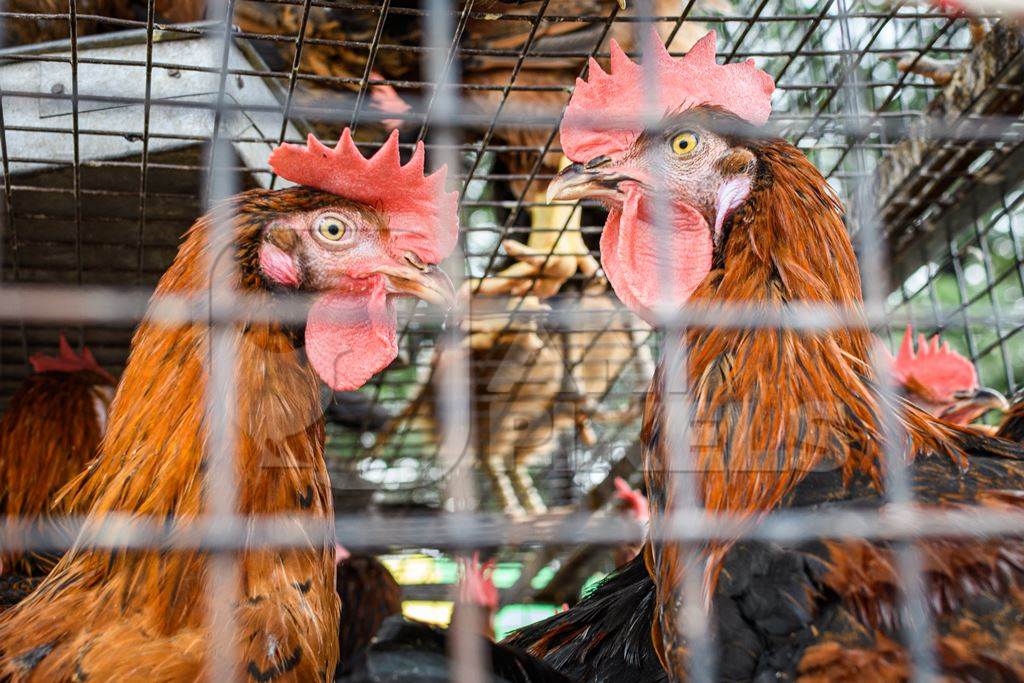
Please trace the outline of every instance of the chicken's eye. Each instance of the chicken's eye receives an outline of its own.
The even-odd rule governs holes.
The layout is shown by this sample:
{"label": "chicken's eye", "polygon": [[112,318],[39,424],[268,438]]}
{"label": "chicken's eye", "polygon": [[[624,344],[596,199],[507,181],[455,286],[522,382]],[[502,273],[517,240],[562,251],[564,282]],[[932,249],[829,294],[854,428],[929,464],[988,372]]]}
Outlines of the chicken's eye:
{"label": "chicken's eye", "polygon": [[320,236],[327,241],[336,242],[341,240],[345,235],[347,231],[347,226],[341,219],[336,216],[328,215],[319,219],[316,230]]}
{"label": "chicken's eye", "polygon": [[673,153],[679,156],[685,156],[691,154],[697,147],[699,140],[697,134],[691,131],[686,131],[675,136],[672,140],[671,144]]}

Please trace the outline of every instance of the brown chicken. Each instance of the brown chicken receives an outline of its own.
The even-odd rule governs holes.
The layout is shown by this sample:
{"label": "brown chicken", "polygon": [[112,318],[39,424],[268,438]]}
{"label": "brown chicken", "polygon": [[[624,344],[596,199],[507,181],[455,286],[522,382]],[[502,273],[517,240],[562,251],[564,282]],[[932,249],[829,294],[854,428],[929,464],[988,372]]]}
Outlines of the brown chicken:
{"label": "brown chicken", "polygon": [[[597,73],[576,90],[561,132],[573,165],[555,180],[549,192],[556,198],[598,197],[611,208],[602,239],[602,264],[621,299],[654,322],[658,301],[689,302],[688,311],[713,314],[721,304],[749,307],[750,315],[770,316],[799,301],[857,314],[861,306],[860,277],[838,198],[822,176],[796,147],[762,133],[770,111],[771,79],[750,64],[715,65],[714,36],[707,37],[680,63],[663,52],[655,56],[662,127],[651,131],[627,122],[642,99],[640,67],[613,49],[611,74]],[[892,414],[907,439],[891,445],[910,459],[913,491],[918,503],[948,510],[1018,508],[1024,500],[1024,451],[1012,444],[945,423],[906,402],[880,395],[869,357],[873,342],[864,326],[814,331],[769,327],[742,329],[697,323],[685,330],[691,457],[698,502],[711,512],[728,512],[754,520],[777,507],[876,508],[883,506],[884,414]],[[831,540],[783,548],[768,543],[704,543],[690,569],[704,573],[704,594],[689,597],[712,608],[720,655],[715,661],[721,679],[857,680],[867,670],[878,680],[904,680],[912,669],[896,600],[901,582],[893,547],[885,542]],[[524,631],[510,642],[585,680],[655,680],[652,649],[672,681],[686,679],[687,648],[679,626],[682,568],[690,555],[676,542],[649,542],[643,560],[631,563],[575,608]],[[1024,677],[1024,551],[1017,540],[967,538],[922,541],[928,607],[937,629],[937,663],[952,679]],[[680,502],[666,436],[680,427],[666,422],[661,395],[665,365],[649,396],[643,434],[652,529],[656,536]],[[665,248],[652,247],[651,191],[663,186],[672,210]],[[627,121],[611,135],[586,126],[583,113]],[[660,254],[671,254],[673,269],[663,269]],[[614,618],[629,606],[629,619]],[[653,648],[640,637],[648,629]]]}
{"label": "brown chicken", "polygon": [[[12,397],[0,422],[0,503],[5,516],[22,518],[25,523],[47,519],[58,491],[81,471],[96,454],[106,424],[108,407],[117,380],[98,364],[88,348],[78,355],[61,335],[59,353],[55,358],[39,353],[29,359],[35,373],[27,377]],[[49,554],[15,552],[3,556],[0,574],[30,577],[48,571],[54,560]],[[25,536],[9,533],[9,542],[19,542]]]}
{"label": "brown chicken", "polygon": [[[544,503],[527,469],[551,453],[557,442],[556,435],[573,413],[558,402],[563,385],[564,366],[561,355],[546,333],[533,321],[485,314],[486,309],[477,308],[466,329],[473,377],[471,392],[475,422],[475,456],[489,480],[498,508],[516,517],[545,510]],[[438,406],[435,382],[429,379],[405,408],[378,437],[374,456],[385,456],[389,451],[406,449],[411,438],[423,437],[427,448],[438,447],[442,433],[436,411]],[[524,301],[521,311],[532,312],[542,308],[533,296]],[[444,351],[436,356],[431,368],[433,374],[452,352]]]}
{"label": "brown chicken", "polygon": [[959,425],[969,425],[991,410],[1004,412],[1010,407],[1005,398],[1000,392],[979,385],[977,370],[969,360],[949,347],[948,342],[941,342],[937,334],[929,341],[922,335],[918,335],[916,351],[914,347],[914,336],[912,328],[908,324],[896,358],[890,357],[893,378],[904,394],[915,406],[944,421]]}
{"label": "brown chicken", "polygon": [[[69,22],[70,12],[70,0],[0,0],[0,11],[28,15],[37,14],[40,18],[26,16],[4,17],[0,21],[4,46],[29,45],[48,41],[69,39],[71,35]],[[124,25],[113,22],[104,22],[103,19],[147,21],[147,0],[78,0],[75,4],[77,16],[84,17],[78,20],[77,35],[83,36],[106,31],[123,30]],[[154,20],[159,23],[182,23],[198,21],[205,16],[206,0],[154,0]]]}
{"label": "brown chicken", "polygon": [[457,590],[457,598],[453,606],[451,624],[456,627],[459,619],[465,619],[467,611],[476,610],[474,617],[482,635],[490,641],[495,639],[494,620],[500,607],[500,596],[493,580],[493,574],[496,564],[494,558],[481,564],[478,552],[474,553],[471,559],[459,558],[460,575]]}
{"label": "brown chicken", "polygon": [[[235,286],[268,309],[283,294],[297,290],[313,297],[305,325],[305,355],[297,353],[295,335],[281,323],[256,318],[229,328],[235,346],[234,437],[239,515],[273,514],[324,523],[332,519],[331,491],[323,455],[324,431],[316,377],[335,390],[354,390],[397,357],[395,295],[407,294],[443,304],[452,300],[451,284],[435,265],[453,249],[457,228],[454,193],[443,195],[444,171],[424,177],[422,146],[405,167],[400,164],[396,137],[367,161],[346,133],[334,151],[311,138],[307,146],[282,145],[271,155],[271,167],[299,187],[276,191],[254,190],[237,196],[194,224],[157,288],[157,295],[205,295],[210,287],[208,241],[215,215],[233,222]],[[210,554],[189,549],[150,551],[93,548],[80,543],[68,552],[34,593],[7,614],[0,628],[0,672],[14,680],[199,680],[211,671],[207,589]],[[81,478],[71,502],[89,501],[88,520],[98,522],[115,512],[157,523],[172,534],[208,509],[204,478],[208,437],[205,414],[210,329],[206,323],[170,324],[149,318],[136,330],[128,363],[110,410],[108,430],[95,464]],[[232,594],[212,597],[238,624],[234,656],[239,680],[331,680],[338,658],[338,596],[335,588],[334,547],[324,537],[311,536],[304,544],[283,548],[245,547],[239,554],[238,601]]]}
{"label": "brown chicken", "polygon": [[[920,75],[943,87],[948,85],[953,81],[959,62],[952,60],[937,59],[925,54],[910,53],[902,57],[896,67],[902,72]],[[972,46],[977,46],[991,30],[991,25],[986,18],[973,15],[957,0],[931,0],[930,4],[939,10],[945,13],[951,18],[966,17],[969,23]]]}
{"label": "brown chicken", "polygon": [[402,589],[385,565],[371,555],[350,553],[341,546],[336,546],[336,585],[341,603],[341,613],[346,616],[341,620],[339,630],[339,664],[336,677],[344,676],[362,667],[366,649],[386,618],[402,614]]}
{"label": "brown chicken", "polygon": [[995,433],[998,436],[1019,443],[1024,443],[1024,391],[1018,391],[1011,401],[1010,406]]}
{"label": "brown chicken", "polygon": [[[560,329],[533,316],[542,316],[549,308],[531,294],[519,300],[476,298],[473,303],[473,315],[465,324],[471,369],[474,428],[474,456],[489,481],[498,509],[514,517],[544,513],[549,509],[529,470],[549,464],[564,435],[572,435],[588,446],[595,442],[594,427],[636,418],[640,408],[637,400],[621,411],[601,411],[595,405],[621,375],[631,369],[646,380],[651,376],[653,363],[644,342],[649,331],[616,306],[609,294],[583,291],[576,299],[568,296],[559,304],[609,317],[608,324],[594,323],[581,330]],[[429,380],[378,438],[374,456],[386,456],[390,450],[408,449],[414,438],[423,437],[427,448],[437,448],[441,436],[434,382]],[[432,373],[444,360],[443,354],[438,354],[431,369]]]}

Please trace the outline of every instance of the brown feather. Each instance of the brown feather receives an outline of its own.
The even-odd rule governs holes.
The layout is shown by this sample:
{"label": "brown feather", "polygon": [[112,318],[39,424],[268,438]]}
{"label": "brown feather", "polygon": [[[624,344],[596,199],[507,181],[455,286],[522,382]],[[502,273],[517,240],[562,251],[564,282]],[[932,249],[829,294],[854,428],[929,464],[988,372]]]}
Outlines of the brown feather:
{"label": "brown feather", "polygon": [[342,673],[353,669],[358,663],[357,659],[363,654],[385,619],[390,616],[402,614],[402,594],[400,586],[385,566],[371,555],[353,554],[341,561],[337,568],[337,590],[341,600],[342,613],[346,615],[340,626],[338,639]]}
{"label": "brown feather", "polygon": [[[883,407],[869,365],[870,336],[865,326],[829,331],[760,328],[738,329],[694,327],[687,332],[689,402],[693,416],[691,443],[700,494],[707,510],[757,516],[777,507],[810,472],[839,469],[845,482],[861,474],[880,486],[884,439],[879,421],[882,410],[896,410],[910,441],[910,453],[929,451],[945,454],[961,465],[965,457],[951,441],[953,430],[902,401]],[[776,140],[750,142],[763,170],[749,201],[735,214],[718,264],[692,296],[694,307],[724,303],[762,306],[766,312],[777,312],[793,301],[855,308],[862,302],[857,261],[844,225],[842,204],[818,170],[794,146]],[[663,661],[671,671],[683,672],[685,650],[676,625],[684,549],[674,542],[647,546],[646,557],[658,588],[659,608],[653,633]],[[646,470],[654,530],[675,504],[671,460],[663,437],[662,383],[656,379],[649,398],[642,438],[647,445]],[[705,602],[713,592],[720,561],[730,545],[710,544],[704,549],[709,561],[705,574]]]}
{"label": "brown feather", "polygon": [[800,662],[797,680],[801,683],[812,683],[853,682],[868,680],[864,677],[870,672],[870,680],[880,683],[901,682],[909,679],[910,668],[903,651],[898,644],[881,634],[865,634],[855,641],[824,640],[808,648]]}
{"label": "brown feather", "polygon": [[[48,517],[58,491],[82,470],[96,454],[102,434],[100,409],[105,410],[112,389],[107,380],[94,372],[64,372],[50,371],[28,376],[12,397],[0,422],[0,504],[5,515],[25,518],[24,522],[43,521]],[[53,565],[39,554],[14,552],[3,555],[0,573],[14,572],[29,575]],[[13,543],[24,538],[9,537]],[[61,505],[59,512],[70,512]]]}
{"label": "brown feather", "polygon": [[1004,417],[996,432],[996,436],[1010,440],[1019,443],[1024,443],[1024,395],[1018,395],[1011,405],[1010,409]]}
{"label": "brown feather", "polygon": [[[0,0],[0,11],[29,15],[38,14],[40,18],[18,17],[4,17],[2,29],[3,46],[36,44],[41,42],[70,39],[69,10],[69,0]],[[79,37],[112,30],[123,30],[123,26],[87,17],[95,17],[125,20],[146,20],[146,0],[76,0],[76,13],[78,17],[77,33]],[[206,15],[206,0],[156,0],[154,7],[156,21],[162,23],[183,23],[199,21]],[[62,15],[56,18],[42,15]]]}
{"label": "brown feather", "polygon": [[[210,559],[205,552],[98,550],[77,547],[68,552],[45,581],[0,624],[0,669],[13,680],[193,680],[204,675],[209,646],[204,597]],[[71,504],[88,509],[92,520],[113,512],[163,519],[172,527],[204,513],[203,461],[208,437],[204,424],[205,360],[209,351],[209,330],[204,324],[173,326],[147,320],[136,330],[126,370],[112,405],[108,428],[98,459],[77,485]],[[323,520],[333,517],[329,482],[322,454],[324,437],[316,378],[298,356],[288,335],[278,324],[254,323],[236,327],[237,357],[236,459],[240,515],[295,514]],[[247,549],[239,553],[239,603],[235,605],[241,677],[271,676],[273,680],[329,680],[337,660],[338,598],[334,586],[333,547],[312,538],[306,546],[281,550]],[[241,286],[256,295],[263,291],[253,262],[264,223],[275,214],[319,205],[337,199],[307,190],[295,189],[272,193],[257,189],[234,200]],[[205,292],[207,285],[205,244],[210,219],[204,216],[190,229],[175,260],[158,285],[157,295]]]}

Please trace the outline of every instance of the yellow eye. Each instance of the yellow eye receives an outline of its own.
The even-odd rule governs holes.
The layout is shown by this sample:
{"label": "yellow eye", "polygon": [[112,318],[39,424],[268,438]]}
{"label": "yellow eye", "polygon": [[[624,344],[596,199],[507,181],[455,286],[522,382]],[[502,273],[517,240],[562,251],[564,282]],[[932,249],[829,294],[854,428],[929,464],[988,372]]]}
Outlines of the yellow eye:
{"label": "yellow eye", "polygon": [[318,221],[317,230],[320,236],[326,240],[334,242],[339,241],[346,235],[347,227],[337,216],[325,216]]}
{"label": "yellow eye", "polygon": [[697,147],[699,140],[698,136],[694,132],[688,131],[679,134],[674,137],[671,144],[673,152],[678,156],[685,156],[691,154]]}

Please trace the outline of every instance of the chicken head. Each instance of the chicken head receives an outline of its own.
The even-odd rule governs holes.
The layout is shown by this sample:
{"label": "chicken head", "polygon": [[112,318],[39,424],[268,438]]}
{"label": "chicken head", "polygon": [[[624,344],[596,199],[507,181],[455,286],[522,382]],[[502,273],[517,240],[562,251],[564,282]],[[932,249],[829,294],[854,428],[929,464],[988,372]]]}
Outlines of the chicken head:
{"label": "chicken head", "polygon": [[306,353],[313,368],[325,383],[337,391],[357,389],[397,357],[395,296],[414,296],[436,304],[450,305],[455,294],[450,281],[437,264],[453,249],[457,227],[454,193],[444,193],[444,169],[428,176],[423,173],[423,148],[421,143],[407,165],[400,164],[397,133],[369,160],[361,156],[347,129],[335,149],[328,149],[311,136],[306,147],[284,144],[273,153],[270,164],[280,176],[307,187],[284,191],[316,195],[307,210],[273,214],[264,227],[258,255],[259,271],[270,287],[305,291],[316,296],[306,322]]}

